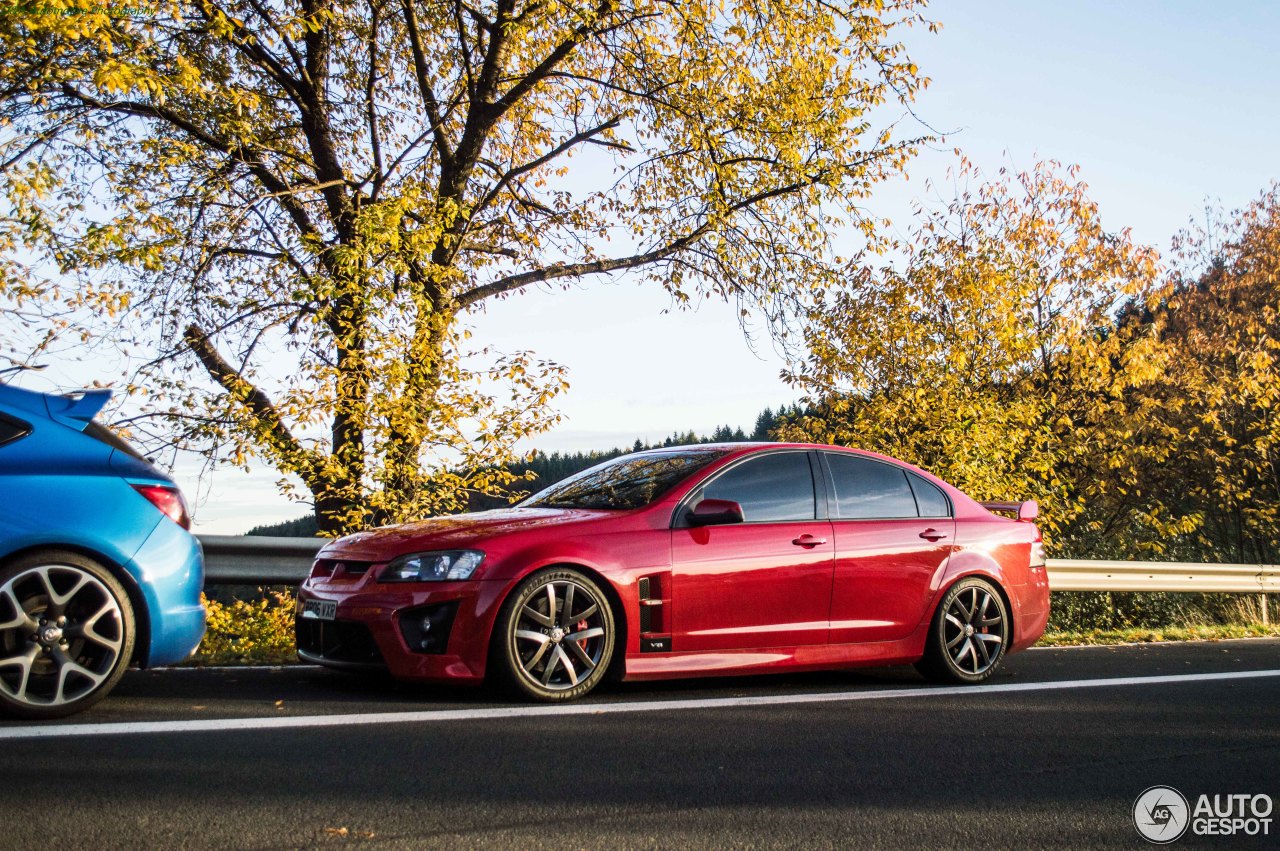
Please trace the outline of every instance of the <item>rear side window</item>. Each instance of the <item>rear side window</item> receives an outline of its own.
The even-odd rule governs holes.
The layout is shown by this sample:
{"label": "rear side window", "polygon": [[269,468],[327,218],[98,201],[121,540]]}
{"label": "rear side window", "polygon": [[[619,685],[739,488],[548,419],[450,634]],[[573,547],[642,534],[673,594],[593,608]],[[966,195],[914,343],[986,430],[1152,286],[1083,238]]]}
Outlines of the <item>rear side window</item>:
{"label": "rear side window", "polygon": [[127,442],[108,427],[96,421],[91,421],[85,428],[84,433],[97,440],[138,460],[145,461],[148,460],[131,446]]}
{"label": "rear side window", "polygon": [[17,440],[29,433],[30,429],[25,423],[0,415],[0,446],[4,445]]}
{"label": "rear side window", "polygon": [[836,500],[835,516],[840,519],[866,519],[911,518],[919,516],[915,499],[905,471],[898,467],[858,456],[829,453],[826,458],[832,477]]}
{"label": "rear side window", "polygon": [[811,520],[816,517],[816,504],[812,473],[806,452],[786,452],[769,454],[751,459],[732,468],[704,487],[700,497],[735,501],[741,505],[745,522],[775,522]]}
{"label": "rear side window", "polygon": [[908,478],[915,497],[919,511],[921,517],[948,517],[952,514],[950,503],[945,494],[936,486],[914,473],[908,473]]}

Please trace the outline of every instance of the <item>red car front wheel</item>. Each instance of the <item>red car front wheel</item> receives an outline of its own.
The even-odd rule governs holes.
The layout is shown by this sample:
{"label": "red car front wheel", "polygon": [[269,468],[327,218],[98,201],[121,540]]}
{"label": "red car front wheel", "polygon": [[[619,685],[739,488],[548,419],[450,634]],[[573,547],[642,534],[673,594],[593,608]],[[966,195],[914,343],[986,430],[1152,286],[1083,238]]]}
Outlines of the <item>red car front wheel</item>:
{"label": "red car front wheel", "polygon": [[607,598],[595,582],[580,572],[572,569],[552,569],[531,575],[520,584],[505,603],[499,617],[495,660],[499,672],[509,684],[524,695],[546,701],[570,700],[587,694],[600,682],[609,666],[615,644],[615,619]]}

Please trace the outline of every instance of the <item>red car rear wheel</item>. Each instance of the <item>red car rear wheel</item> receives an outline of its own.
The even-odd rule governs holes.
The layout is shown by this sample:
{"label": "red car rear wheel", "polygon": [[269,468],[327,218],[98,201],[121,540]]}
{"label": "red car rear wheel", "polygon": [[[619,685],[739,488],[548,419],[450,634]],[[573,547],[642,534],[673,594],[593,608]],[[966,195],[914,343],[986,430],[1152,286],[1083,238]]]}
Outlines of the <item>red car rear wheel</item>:
{"label": "red car rear wheel", "polygon": [[934,615],[924,658],[915,667],[929,679],[951,683],[969,684],[983,682],[994,673],[1002,660],[1010,640],[1011,624],[1003,598],[993,585],[985,580],[971,577],[957,582],[945,594]]}

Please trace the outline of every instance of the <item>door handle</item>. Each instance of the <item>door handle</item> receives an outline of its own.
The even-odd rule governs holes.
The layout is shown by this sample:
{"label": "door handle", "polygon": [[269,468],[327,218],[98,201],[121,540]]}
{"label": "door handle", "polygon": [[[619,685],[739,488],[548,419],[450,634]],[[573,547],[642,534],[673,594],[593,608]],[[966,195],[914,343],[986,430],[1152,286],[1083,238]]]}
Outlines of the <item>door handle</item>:
{"label": "door handle", "polygon": [[827,543],[827,539],[816,537],[810,534],[804,534],[792,541],[793,544],[801,547],[810,548]]}
{"label": "door handle", "polygon": [[920,538],[925,539],[931,542],[935,542],[943,538],[947,537],[947,535],[932,528],[927,529],[919,535]]}

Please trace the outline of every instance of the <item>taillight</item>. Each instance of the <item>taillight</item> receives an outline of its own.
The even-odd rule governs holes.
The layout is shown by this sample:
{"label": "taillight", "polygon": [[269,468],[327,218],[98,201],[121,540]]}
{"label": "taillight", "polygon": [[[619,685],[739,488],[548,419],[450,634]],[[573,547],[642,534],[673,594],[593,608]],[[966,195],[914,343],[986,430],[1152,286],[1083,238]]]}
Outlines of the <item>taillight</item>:
{"label": "taillight", "polygon": [[180,491],[176,488],[167,486],[144,484],[132,484],[133,488],[150,502],[165,515],[185,529],[190,529],[190,521],[185,503]]}
{"label": "taillight", "polygon": [[1036,569],[1044,569],[1046,566],[1046,558],[1042,535],[1037,527],[1035,538],[1031,546],[1030,561],[1030,567]]}

